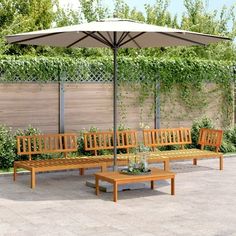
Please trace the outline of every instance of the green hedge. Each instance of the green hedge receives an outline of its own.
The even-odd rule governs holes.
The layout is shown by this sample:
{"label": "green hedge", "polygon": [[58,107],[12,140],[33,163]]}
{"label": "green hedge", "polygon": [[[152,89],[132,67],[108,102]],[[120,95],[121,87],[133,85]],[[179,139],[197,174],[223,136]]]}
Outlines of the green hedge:
{"label": "green hedge", "polygon": [[16,140],[12,132],[11,128],[4,126],[6,125],[1,125],[0,128],[0,168],[3,169],[7,169],[13,166],[14,159],[15,161],[16,159]]}
{"label": "green hedge", "polygon": [[[232,69],[236,62],[228,61],[219,61],[196,59],[161,59],[150,57],[137,56],[136,58],[122,57],[118,59],[119,79],[121,81],[127,82],[140,80],[139,75],[143,75],[141,81],[149,84],[157,79],[161,81],[162,87],[164,89],[170,89],[174,84],[190,82],[194,84],[204,81],[221,83],[226,82],[234,78],[233,69]],[[59,75],[67,75],[68,80],[78,72],[83,75],[84,81],[91,75],[91,71],[95,73],[99,70],[101,70],[111,76],[112,76],[113,63],[111,57],[103,57],[94,59],[88,58],[73,59],[60,57],[51,57],[9,56],[0,56],[0,72],[3,73],[5,81],[13,81],[17,79],[21,81],[28,80],[29,74],[36,81],[46,82],[50,80],[57,81]],[[76,79],[81,80],[81,78]]]}
{"label": "green hedge", "polygon": [[39,130],[30,126],[26,129],[25,130],[21,130],[19,129],[14,132],[13,132],[11,127],[8,127],[4,125],[0,125],[0,169],[8,169],[13,166],[14,161],[17,160],[24,160],[28,159],[28,157],[23,155],[24,156],[21,156],[17,155],[16,140],[16,136],[21,136],[37,134],[41,133]]}

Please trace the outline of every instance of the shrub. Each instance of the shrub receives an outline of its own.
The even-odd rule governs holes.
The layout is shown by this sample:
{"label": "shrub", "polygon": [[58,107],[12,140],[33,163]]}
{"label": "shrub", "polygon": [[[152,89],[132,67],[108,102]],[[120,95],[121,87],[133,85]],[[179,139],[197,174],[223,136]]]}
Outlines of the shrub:
{"label": "shrub", "polygon": [[88,132],[86,129],[81,130],[79,133],[77,141],[78,145],[78,155],[81,156],[85,155],[86,156],[90,156],[94,153],[87,151],[85,151],[84,146],[84,133],[89,132],[97,132],[98,130],[98,128],[92,126],[89,130]]}
{"label": "shrub", "polygon": [[11,128],[9,128],[4,125],[0,125],[0,168],[3,169],[8,169],[13,166],[14,161],[16,158],[16,141]]}
{"label": "shrub", "polygon": [[192,144],[189,146],[192,148],[196,148],[198,146],[198,142],[199,132],[201,128],[214,128],[214,125],[211,119],[206,117],[202,117],[202,118],[194,120],[193,123],[191,130],[192,140]]}
{"label": "shrub", "polygon": [[236,148],[233,143],[228,141],[228,140],[223,139],[222,144],[220,148],[220,151],[224,153],[232,152],[236,152]]}
{"label": "shrub", "polygon": [[42,132],[37,128],[35,128],[30,125],[29,125],[27,129],[24,130],[18,129],[15,133],[16,136],[29,136],[33,135],[42,134]]}
{"label": "shrub", "polygon": [[[37,128],[35,128],[30,125],[25,130],[19,129],[15,132],[15,139],[17,135],[18,136],[29,136],[33,135],[42,134],[42,132]],[[52,158],[52,155],[52,154],[38,154],[36,155],[32,155],[32,159],[47,159]],[[18,160],[28,160],[29,156],[27,155],[17,155],[16,158]],[[55,154],[53,154],[53,155],[55,158]],[[31,145],[33,146],[33,142]]]}
{"label": "shrub", "polygon": [[236,128],[232,129],[226,130],[224,132],[222,145],[221,146],[220,151],[224,153],[231,152],[236,152]]}
{"label": "shrub", "polygon": [[[77,143],[78,141],[78,155],[81,156],[86,155],[84,156],[89,156],[94,155],[94,152],[92,151],[85,151],[84,148],[84,133],[87,132],[94,132],[101,131],[97,128],[92,126],[88,131],[85,129],[81,130],[78,136]],[[109,150],[98,150],[98,155],[106,155],[113,154],[113,149]],[[125,125],[120,124],[117,128],[118,131],[128,130],[130,129],[124,126]],[[128,152],[125,150],[127,149],[117,149],[117,153],[120,154]],[[112,131],[112,129],[108,129],[111,131]]]}
{"label": "shrub", "polygon": [[234,129],[225,130],[224,133],[224,139],[229,142],[230,142],[234,145],[236,146],[236,128],[232,128]]}

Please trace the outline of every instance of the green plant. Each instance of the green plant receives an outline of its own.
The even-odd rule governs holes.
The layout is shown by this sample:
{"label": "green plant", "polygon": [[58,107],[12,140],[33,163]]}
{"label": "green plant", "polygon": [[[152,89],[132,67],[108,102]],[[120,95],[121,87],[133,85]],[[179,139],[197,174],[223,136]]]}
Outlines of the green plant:
{"label": "green plant", "polygon": [[196,148],[198,145],[198,140],[200,128],[214,128],[214,124],[213,124],[212,120],[206,117],[202,117],[202,118],[197,119],[193,121],[193,124],[191,130],[192,140],[192,144],[189,146],[192,148]]}
{"label": "green plant", "polygon": [[[17,136],[30,136],[39,134],[43,134],[42,133],[38,128],[35,128],[30,125],[25,129],[24,130],[20,129],[16,130],[15,135],[15,139],[16,137]],[[36,160],[34,159],[49,159],[53,157],[51,156],[55,157],[55,155],[49,154],[36,154],[38,155],[34,155],[33,154],[32,159]],[[17,155],[16,158],[18,160],[28,160],[28,155]],[[31,145],[33,146],[34,144],[32,143]]]}
{"label": "green plant", "polygon": [[121,170],[121,173],[128,174],[136,175],[146,173],[151,171],[148,168],[148,164],[146,158],[147,158],[145,155],[143,156],[138,160],[136,158],[131,160],[129,160],[129,164],[127,169],[125,169]]}
{"label": "green plant", "polygon": [[93,152],[89,151],[85,151],[84,148],[85,144],[84,143],[84,133],[89,132],[97,132],[98,130],[99,129],[93,126],[91,126],[89,130],[84,129],[80,130],[77,141],[78,145],[78,150],[77,152],[79,156],[90,156],[94,154]]}
{"label": "green plant", "polygon": [[236,148],[234,144],[228,140],[224,138],[222,142],[222,144],[220,148],[220,151],[224,153],[236,152]]}
{"label": "green plant", "polygon": [[236,128],[232,128],[234,129],[228,129],[224,131],[223,137],[223,141],[221,146],[220,151],[224,153],[231,152],[236,152]]}
{"label": "green plant", "polygon": [[0,169],[8,169],[13,166],[14,161],[16,158],[16,141],[11,128],[9,128],[4,125],[0,125]]}

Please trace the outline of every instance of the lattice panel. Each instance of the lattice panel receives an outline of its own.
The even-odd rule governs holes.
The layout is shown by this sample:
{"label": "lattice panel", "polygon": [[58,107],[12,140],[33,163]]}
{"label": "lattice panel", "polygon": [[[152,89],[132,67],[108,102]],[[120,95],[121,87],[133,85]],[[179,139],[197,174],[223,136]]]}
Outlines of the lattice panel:
{"label": "lattice panel", "polygon": [[[50,72],[50,76],[39,69],[38,68],[34,71],[25,69],[23,66],[22,70],[18,70],[13,73],[9,70],[7,70],[7,66],[4,71],[0,66],[0,83],[34,82],[41,83],[55,83],[60,82],[73,83],[77,82],[82,83],[92,82],[97,83],[108,83],[113,81],[113,68],[104,68],[104,66],[93,66],[88,63],[83,63],[77,69],[73,69],[63,70],[63,68],[54,69]],[[130,70],[129,77],[128,77],[118,71],[118,81],[132,82],[136,83],[145,79],[145,75],[141,74],[134,69]],[[52,70],[51,68],[48,70]]]}

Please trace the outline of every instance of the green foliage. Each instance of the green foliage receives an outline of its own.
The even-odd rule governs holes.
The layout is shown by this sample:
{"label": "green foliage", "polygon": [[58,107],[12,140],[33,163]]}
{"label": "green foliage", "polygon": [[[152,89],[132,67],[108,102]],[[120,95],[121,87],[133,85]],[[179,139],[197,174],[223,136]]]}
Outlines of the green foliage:
{"label": "green foliage", "polygon": [[[0,169],[8,169],[12,167],[15,160],[27,160],[28,156],[23,155],[21,156],[17,155],[16,142],[16,136],[25,136],[29,135],[40,134],[41,132],[37,129],[30,126],[27,129],[23,130],[18,130],[15,132],[12,131],[12,129],[4,125],[0,125]],[[44,158],[47,156],[38,156],[34,158]]]}
{"label": "green foliage", "polygon": [[83,18],[88,22],[94,21],[105,18],[109,14],[108,11],[107,7],[104,7],[101,0],[89,0],[91,1],[85,0],[80,0],[81,11],[83,15]]}
{"label": "green foliage", "polygon": [[7,127],[4,125],[0,125],[0,169],[8,169],[13,166],[14,161],[16,158],[16,141],[13,135],[12,134],[12,129]]}
{"label": "green foliage", "polygon": [[[41,134],[43,133],[37,128],[35,128],[30,125],[25,129],[24,130],[20,129],[16,130],[16,131],[14,135],[15,136],[14,138],[16,139],[16,136],[29,136]],[[34,160],[39,159],[49,159],[53,157],[57,157],[61,155],[53,154],[38,154],[36,155],[32,155],[32,159]],[[17,155],[16,160],[28,160],[29,158],[29,156],[27,155]],[[32,140],[31,146],[33,147],[34,144]]]}
{"label": "green foliage", "polygon": [[78,147],[78,152],[77,150],[78,156],[89,156],[94,155],[94,152],[86,151],[84,149],[84,133],[91,132],[97,132],[98,130],[97,128],[92,126],[89,130],[83,129],[84,130],[80,130],[77,141]]}
{"label": "green foliage", "polygon": [[193,148],[199,147],[198,146],[198,144],[199,132],[201,128],[214,128],[214,124],[213,124],[212,120],[206,117],[202,117],[202,118],[194,120],[193,123],[191,130],[192,140],[192,145],[189,146]]}
{"label": "green foliage", "polygon": [[[84,129],[79,132],[78,139],[77,138],[78,146],[78,156],[93,156],[94,154],[94,152],[92,151],[85,151],[84,148],[84,133],[89,132],[96,132],[101,131],[97,128],[92,126],[89,130]],[[112,148],[111,150],[98,150],[98,155],[108,155],[113,153],[113,152]],[[119,126],[117,128],[118,131],[129,130],[124,124],[119,124]],[[117,152],[120,153],[126,153],[126,150],[120,149],[118,149]]]}
{"label": "green foliage", "polygon": [[30,125],[24,130],[20,129],[18,129],[15,134],[17,136],[26,136],[37,135],[43,133],[37,128],[35,128]]}
{"label": "green foliage", "polygon": [[26,54],[34,54],[41,51],[47,50],[46,48],[40,47],[29,46],[19,45],[4,45],[5,41],[4,35],[13,34],[21,32],[25,32],[50,28],[55,18],[55,13],[53,8],[57,5],[57,0],[10,0],[0,0],[0,47],[2,52],[6,54],[13,54],[17,55]]}
{"label": "green foliage", "polygon": [[236,152],[236,128],[232,128],[234,129],[229,129],[224,131],[223,140],[220,150],[220,151],[225,153],[230,152]]}
{"label": "green foliage", "polygon": [[[31,126],[28,126],[25,130],[19,129],[14,132],[11,130],[13,129],[4,125],[0,125],[0,169],[8,169],[12,167],[15,160],[28,160],[29,156],[27,155],[17,155],[16,138],[18,136],[29,136],[34,135],[41,134],[40,130]],[[37,154],[39,155],[34,155],[33,154],[32,159],[45,159],[56,158],[61,156],[61,154]],[[34,145],[32,142],[32,146]]]}
{"label": "green foliage", "polygon": [[[206,117],[202,117],[202,118],[194,120],[191,131],[192,139],[192,144],[188,146],[191,148],[199,148],[198,143],[199,134],[200,128],[215,128],[212,120]],[[232,128],[234,129],[228,129],[224,130],[222,144],[220,148],[220,151],[224,153],[236,152],[236,128]]]}

